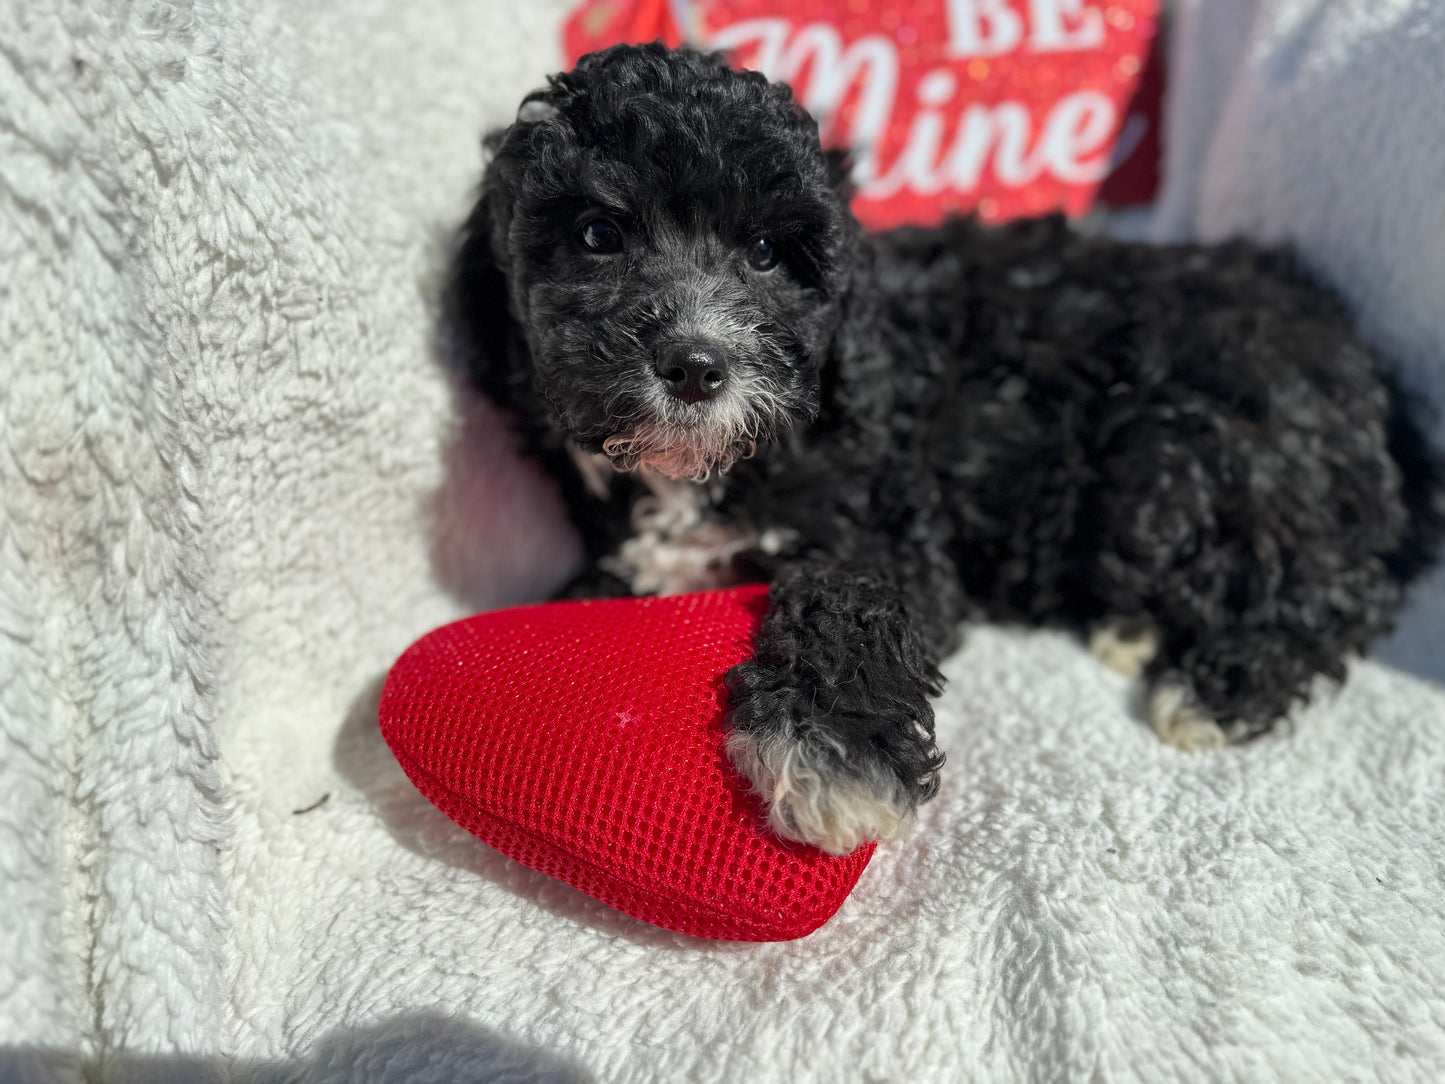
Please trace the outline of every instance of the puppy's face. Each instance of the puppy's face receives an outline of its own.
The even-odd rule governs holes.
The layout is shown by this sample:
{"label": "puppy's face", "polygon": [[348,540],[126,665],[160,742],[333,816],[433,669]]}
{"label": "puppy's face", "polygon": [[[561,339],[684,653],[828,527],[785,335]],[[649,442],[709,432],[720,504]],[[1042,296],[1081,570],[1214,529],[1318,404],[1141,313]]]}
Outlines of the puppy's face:
{"label": "puppy's face", "polygon": [[819,366],[832,336],[854,241],[851,220],[817,141],[816,128],[785,89],[696,54],[647,46],[596,53],[523,103],[517,123],[496,138],[482,196],[492,259],[506,280],[510,312],[525,337],[532,384],[555,424],[584,450],[604,452],[620,470],[646,465],[675,477],[699,477],[726,466],[816,409]]}

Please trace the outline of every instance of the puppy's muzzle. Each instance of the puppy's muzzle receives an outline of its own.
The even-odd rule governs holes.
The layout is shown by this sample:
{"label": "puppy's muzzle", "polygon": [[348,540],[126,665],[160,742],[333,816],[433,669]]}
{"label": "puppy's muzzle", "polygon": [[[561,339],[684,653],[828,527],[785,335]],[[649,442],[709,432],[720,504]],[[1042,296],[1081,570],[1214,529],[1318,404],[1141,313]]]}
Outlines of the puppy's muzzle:
{"label": "puppy's muzzle", "polygon": [[658,351],[654,369],[670,394],[687,403],[698,403],[712,398],[718,394],[725,385],[728,374],[728,358],[723,350],[711,344],[695,341],[667,344]]}

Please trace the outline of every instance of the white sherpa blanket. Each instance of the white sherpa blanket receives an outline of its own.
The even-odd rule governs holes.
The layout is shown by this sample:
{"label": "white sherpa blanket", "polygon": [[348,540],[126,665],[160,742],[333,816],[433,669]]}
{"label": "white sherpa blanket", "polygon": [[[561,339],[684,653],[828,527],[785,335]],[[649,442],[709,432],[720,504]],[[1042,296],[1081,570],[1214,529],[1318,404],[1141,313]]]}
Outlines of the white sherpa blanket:
{"label": "white sherpa blanket", "polygon": [[[803,942],[759,946],[697,942],[640,925],[493,853],[442,819],[408,784],[375,733],[374,696],[387,664],[417,635],[468,610],[538,596],[576,559],[555,504],[487,408],[453,396],[430,341],[437,271],[478,171],[477,137],[555,65],[560,0],[513,6],[462,1],[13,3],[0,12],[0,1052],[1,1081],[873,1081],[1445,1078],[1445,691],[1375,662],[1292,726],[1242,751],[1191,757],[1162,747],[1131,712],[1129,690],[1064,636],[980,629],[950,662],[938,729],[951,764],[913,839],[883,848],[836,920]],[[1217,0],[1181,12],[1161,234],[1288,236],[1352,299],[1366,332],[1403,359],[1418,386],[1445,394],[1445,223],[1442,214],[1445,12],[1430,0]],[[1445,594],[1422,595],[1390,658],[1439,675]]]}

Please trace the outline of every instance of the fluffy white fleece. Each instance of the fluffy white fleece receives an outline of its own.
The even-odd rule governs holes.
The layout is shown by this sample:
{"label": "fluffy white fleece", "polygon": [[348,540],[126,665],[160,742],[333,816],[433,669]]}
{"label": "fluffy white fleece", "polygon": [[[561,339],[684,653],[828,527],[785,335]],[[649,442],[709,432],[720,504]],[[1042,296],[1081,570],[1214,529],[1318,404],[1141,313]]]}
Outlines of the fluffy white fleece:
{"label": "fluffy white fleece", "polygon": [[[1190,757],[1162,748],[1135,716],[1128,688],[1064,636],[980,629],[951,661],[938,729],[951,761],[946,784],[910,841],[884,848],[836,920],[808,940],[767,946],[702,943],[645,927],[492,853],[441,818],[408,784],[374,732],[374,695],[388,663],[416,636],[455,615],[543,594],[577,559],[556,505],[485,406],[454,396],[430,342],[436,274],[478,168],[477,136],[555,65],[560,0],[513,6],[450,1],[19,4],[0,12],[0,899],[0,1081],[965,1080],[1442,1078],[1445,1063],[1445,692],[1372,662],[1291,729],[1223,756]],[[1162,234],[1290,236],[1354,300],[1366,332],[1404,358],[1419,386],[1442,392],[1445,147],[1432,112],[1445,97],[1445,18],[1430,2],[1221,0],[1182,13]],[[1440,639],[1397,637],[1393,658],[1439,674]],[[1418,628],[1445,628],[1445,597],[1421,602]]]}

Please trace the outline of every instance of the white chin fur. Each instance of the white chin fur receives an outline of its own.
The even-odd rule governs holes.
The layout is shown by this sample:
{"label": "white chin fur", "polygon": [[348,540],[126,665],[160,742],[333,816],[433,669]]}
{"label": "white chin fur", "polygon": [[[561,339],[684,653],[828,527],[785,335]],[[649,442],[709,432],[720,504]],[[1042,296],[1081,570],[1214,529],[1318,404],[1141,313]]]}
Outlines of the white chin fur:
{"label": "white chin fur", "polygon": [[673,479],[706,480],[714,471],[725,472],[737,459],[750,457],[756,448],[755,441],[750,440],[744,445],[719,448],[672,440],[645,430],[640,430],[628,436],[615,436],[604,442],[604,451],[617,469],[626,471],[638,468],[647,468]]}
{"label": "white chin fur", "polygon": [[608,438],[602,448],[618,470],[626,471],[644,466],[673,479],[705,480],[714,472],[724,472],[739,459],[751,457],[759,443],[770,439],[785,411],[781,397],[769,382],[755,378],[739,380],[737,386],[708,403],[689,406],[662,395],[649,405],[649,414],[631,429]]}

